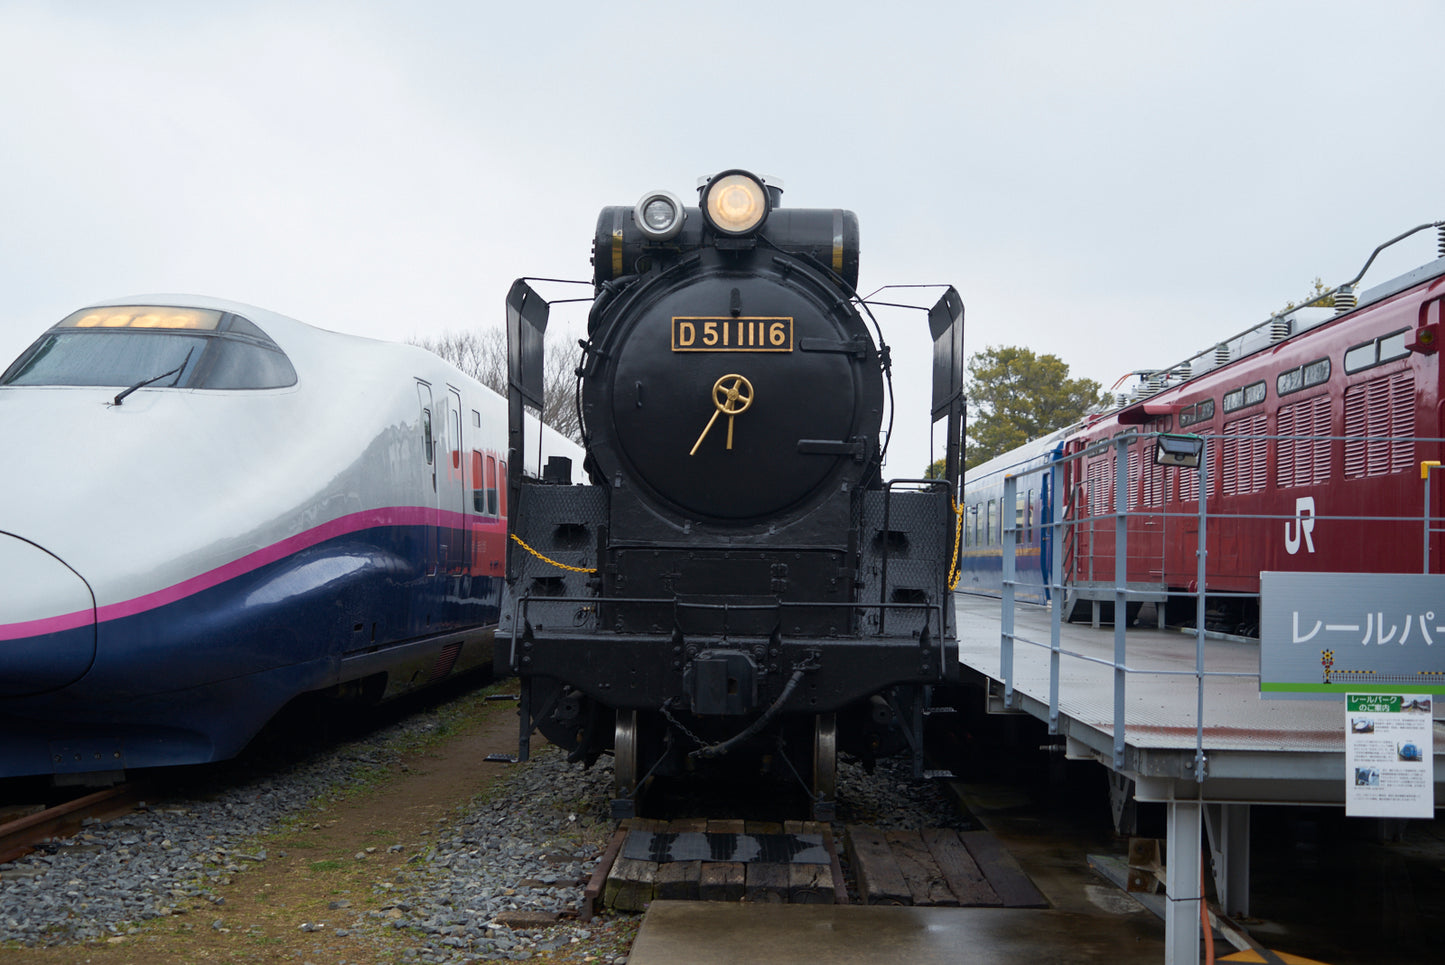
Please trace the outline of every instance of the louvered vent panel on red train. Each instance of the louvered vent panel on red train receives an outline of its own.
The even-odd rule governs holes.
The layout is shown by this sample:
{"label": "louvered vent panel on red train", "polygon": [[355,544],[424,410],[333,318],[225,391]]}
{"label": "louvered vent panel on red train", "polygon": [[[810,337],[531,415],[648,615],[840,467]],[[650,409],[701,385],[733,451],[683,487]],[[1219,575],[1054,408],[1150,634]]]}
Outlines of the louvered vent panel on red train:
{"label": "louvered vent panel on red train", "polygon": [[1392,441],[1391,445],[1390,472],[1402,472],[1410,469],[1414,466],[1415,398],[1413,373],[1403,372],[1390,379],[1390,413]]}
{"label": "louvered vent panel on red train", "polygon": [[1348,387],[1345,394],[1345,418],[1344,473],[1346,477],[1363,477],[1405,471],[1413,464],[1414,402],[1414,373],[1403,372]]}
{"label": "louvered vent panel on red train", "polygon": [[1280,488],[1308,485],[1327,480],[1330,474],[1330,408],[1328,395],[1321,395],[1280,408],[1277,416],[1277,435],[1281,437],[1278,442],[1276,484]]}
{"label": "louvered vent panel on red train", "polygon": [[1199,473],[1195,471],[1182,472],[1180,477],[1179,500],[1186,502],[1193,502],[1198,500],[1198,481]]}
{"label": "louvered vent panel on red train", "polygon": [[1087,467],[1087,481],[1089,500],[1089,512],[1091,516],[1098,517],[1113,511],[1111,495],[1113,476],[1110,456],[1106,455],[1089,460]]}
{"label": "louvered vent panel on red train", "polygon": [[1262,413],[1252,416],[1243,418],[1224,424],[1223,481],[1223,495],[1230,495],[1256,492],[1265,489],[1268,445],[1266,434],[1266,416]]}
{"label": "louvered vent panel on red train", "polygon": [[1136,505],[1136,493],[1138,492],[1140,471],[1139,446],[1137,442],[1129,451],[1128,458],[1128,478],[1127,509],[1132,511]]}

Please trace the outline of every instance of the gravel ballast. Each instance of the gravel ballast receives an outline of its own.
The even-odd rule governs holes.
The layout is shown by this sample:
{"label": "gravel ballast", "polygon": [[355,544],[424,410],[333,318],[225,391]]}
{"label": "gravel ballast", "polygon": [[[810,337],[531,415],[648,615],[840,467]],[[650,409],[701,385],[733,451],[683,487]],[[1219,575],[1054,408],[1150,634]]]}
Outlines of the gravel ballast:
{"label": "gravel ballast", "polygon": [[[408,852],[406,864],[387,881],[378,882],[367,911],[336,901],[328,923],[311,923],[318,939],[366,930],[387,932],[403,960],[436,963],[524,959],[570,946],[603,962],[625,962],[615,919],[548,921],[579,909],[584,885],[614,826],[608,816],[612,774],[606,760],[590,769],[567,763],[561,753],[548,747],[526,764],[511,766],[484,795],[436,825],[421,842],[390,846]],[[276,859],[255,842],[366,773],[401,761],[394,745],[438,726],[434,715],[422,714],[361,739],[327,749],[282,770],[247,774],[244,766],[226,775],[222,786],[207,784],[110,822],[93,824],[73,838],[53,840],[22,860],[0,866],[0,942],[27,946],[77,944],[133,934],[148,920],[185,911],[195,927],[225,928],[224,889],[234,876]],[[884,828],[956,825],[959,817],[937,785],[911,780],[901,762],[883,762],[872,776],[847,763],[839,767],[839,833],[844,823],[865,823]]]}

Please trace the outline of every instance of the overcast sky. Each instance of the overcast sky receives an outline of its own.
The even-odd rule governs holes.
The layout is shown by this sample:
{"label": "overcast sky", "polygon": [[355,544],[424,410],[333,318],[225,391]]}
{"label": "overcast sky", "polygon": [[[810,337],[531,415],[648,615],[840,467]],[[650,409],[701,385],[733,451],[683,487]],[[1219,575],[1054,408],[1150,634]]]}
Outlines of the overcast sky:
{"label": "overcast sky", "polygon": [[[195,292],[236,299],[336,330],[393,339],[501,323],[506,288],[517,275],[590,278],[589,245],[598,210],[660,187],[692,199],[697,176],[736,166],[783,179],[787,205],[854,209],[862,225],[862,291],[886,284],[953,283],[966,301],[969,351],[1006,343],[1051,353],[1107,387],[1128,371],[1180,361],[1299,298],[1317,275],[1332,285],[1353,276],[1376,244],[1420,223],[1444,218],[1445,84],[1438,69],[1445,5],[1438,2],[867,2],[555,3],[427,2],[33,2],[0,0],[0,368],[53,321],[96,299],[146,292]],[[890,472],[914,475],[926,464],[925,391],[904,391]],[[926,384],[926,325],[920,312],[881,316],[905,383]],[[1434,258],[1434,239],[1424,236],[1373,275],[1376,280]]]}

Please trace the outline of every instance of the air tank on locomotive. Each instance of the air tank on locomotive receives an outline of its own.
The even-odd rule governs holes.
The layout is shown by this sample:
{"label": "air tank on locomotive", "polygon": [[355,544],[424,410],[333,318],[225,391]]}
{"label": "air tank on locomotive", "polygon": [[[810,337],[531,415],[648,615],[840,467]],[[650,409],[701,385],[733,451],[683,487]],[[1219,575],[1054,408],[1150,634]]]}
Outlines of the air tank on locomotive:
{"label": "air tank on locomotive", "polygon": [[[703,181],[697,208],[662,190],[601,211],[593,244],[594,291],[577,390],[591,487],[519,486],[499,668],[524,677],[523,752],[532,727],[589,763],[610,747],[616,756],[618,801],[625,813],[646,776],[690,771],[707,762],[740,761],[745,769],[781,757],[809,783],[816,814],[831,808],[836,747],[868,756],[918,741],[928,690],[957,669],[948,579],[957,539],[953,510],[962,430],[962,304],[951,286],[927,315],[934,344],[934,417],[948,419],[944,480],[884,483],[880,431],[890,399],[888,350],[857,293],[859,220],[845,209],[784,209],[779,188],[744,171],[730,170]],[[540,401],[540,351],[548,306],[525,281],[517,282],[507,300],[514,414]]]}

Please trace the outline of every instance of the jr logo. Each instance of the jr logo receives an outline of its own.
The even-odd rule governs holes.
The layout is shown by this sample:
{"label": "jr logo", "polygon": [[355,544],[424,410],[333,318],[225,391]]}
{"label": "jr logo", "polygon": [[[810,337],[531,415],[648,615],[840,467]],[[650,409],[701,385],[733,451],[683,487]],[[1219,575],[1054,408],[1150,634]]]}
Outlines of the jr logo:
{"label": "jr logo", "polygon": [[1286,523],[1285,539],[1287,552],[1291,555],[1297,554],[1303,542],[1307,552],[1311,554],[1315,552],[1312,535],[1315,524],[1315,502],[1313,496],[1297,497],[1295,519]]}

